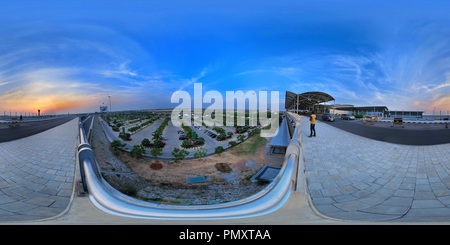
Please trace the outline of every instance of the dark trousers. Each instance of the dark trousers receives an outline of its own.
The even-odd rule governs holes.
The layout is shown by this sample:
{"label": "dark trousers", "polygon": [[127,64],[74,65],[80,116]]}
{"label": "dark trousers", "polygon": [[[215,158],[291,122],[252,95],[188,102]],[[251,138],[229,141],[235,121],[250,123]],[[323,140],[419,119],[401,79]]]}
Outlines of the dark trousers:
{"label": "dark trousers", "polygon": [[310,136],[316,136],[315,125],[316,124],[310,124]]}

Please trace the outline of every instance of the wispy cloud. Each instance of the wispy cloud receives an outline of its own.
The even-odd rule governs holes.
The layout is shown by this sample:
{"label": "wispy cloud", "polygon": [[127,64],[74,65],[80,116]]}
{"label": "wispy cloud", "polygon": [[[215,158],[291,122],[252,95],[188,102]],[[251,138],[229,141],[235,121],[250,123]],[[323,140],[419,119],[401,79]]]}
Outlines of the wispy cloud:
{"label": "wispy cloud", "polygon": [[55,110],[59,108],[75,110],[95,110],[112,94],[117,109],[169,106],[171,93],[180,90],[191,91],[194,83],[202,83],[204,91],[281,91],[289,90],[294,92],[321,91],[329,93],[336,99],[336,103],[360,105],[385,105],[392,109],[412,107],[429,110],[435,107],[450,108],[448,97],[450,93],[450,29],[448,25],[447,4],[441,2],[421,3],[386,2],[374,4],[358,1],[332,6],[325,1],[306,2],[290,0],[274,3],[251,1],[238,6],[225,1],[219,3],[200,0],[175,6],[169,3],[144,4],[139,1],[107,6],[102,3],[89,3],[93,8],[75,12],[72,7],[88,3],[83,0],[69,6],[67,2],[51,3],[52,8],[47,8],[49,1],[29,4],[40,11],[25,10],[14,4],[3,4],[0,12],[0,107],[16,107],[22,103],[21,108],[36,101],[54,105]]}
{"label": "wispy cloud", "polygon": [[210,68],[206,67],[201,70],[201,71],[197,76],[186,79],[184,78],[179,80],[178,83],[181,83],[177,90],[182,91],[186,90],[187,87],[190,87],[195,83],[201,82],[200,79],[204,78],[208,73],[210,70]]}

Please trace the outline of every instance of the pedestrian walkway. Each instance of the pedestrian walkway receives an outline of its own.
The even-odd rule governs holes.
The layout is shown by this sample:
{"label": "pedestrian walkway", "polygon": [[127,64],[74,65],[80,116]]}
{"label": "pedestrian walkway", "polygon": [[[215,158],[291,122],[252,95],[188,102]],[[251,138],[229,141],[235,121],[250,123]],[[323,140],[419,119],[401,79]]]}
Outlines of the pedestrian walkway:
{"label": "pedestrian walkway", "polygon": [[319,120],[316,126],[317,137],[309,138],[308,117],[301,117],[303,147],[305,155],[305,163],[307,184],[313,206],[319,213],[333,219],[362,221],[421,222],[450,222],[450,144],[419,146],[393,144],[366,138],[338,129]]}
{"label": "pedestrian walkway", "polygon": [[71,201],[74,190],[74,185],[76,148],[78,143],[78,117],[67,123],[32,136],[8,142],[0,143],[0,222],[44,220],[48,218],[53,218],[61,214],[68,208]]}

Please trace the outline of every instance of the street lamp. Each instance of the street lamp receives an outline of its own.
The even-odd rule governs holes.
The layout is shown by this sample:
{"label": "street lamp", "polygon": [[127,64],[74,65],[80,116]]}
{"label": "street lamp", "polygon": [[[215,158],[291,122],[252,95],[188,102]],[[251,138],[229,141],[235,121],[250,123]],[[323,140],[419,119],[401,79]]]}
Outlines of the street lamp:
{"label": "street lamp", "polygon": [[109,97],[109,102],[110,106],[109,110],[111,114],[111,95],[107,96]]}

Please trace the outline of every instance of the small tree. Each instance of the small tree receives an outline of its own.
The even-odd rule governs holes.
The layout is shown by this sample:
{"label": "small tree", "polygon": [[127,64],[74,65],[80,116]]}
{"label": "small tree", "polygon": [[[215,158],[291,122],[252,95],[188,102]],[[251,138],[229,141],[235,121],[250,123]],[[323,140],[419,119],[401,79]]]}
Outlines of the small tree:
{"label": "small tree", "polygon": [[134,145],[130,153],[132,157],[138,158],[138,159],[143,157],[143,154],[145,154],[145,150],[143,146],[141,145]]}
{"label": "small tree", "polygon": [[192,143],[191,140],[187,139],[186,139],[184,140],[183,140],[181,145],[183,148],[187,148],[192,147]]}
{"label": "small tree", "polygon": [[234,141],[230,141],[229,144],[230,147],[233,147],[237,145],[238,143]]}
{"label": "small tree", "polygon": [[177,163],[185,158],[189,153],[187,150],[183,149],[180,150],[179,148],[174,148],[172,152],[172,154],[174,157],[174,161]]}
{"label": "small tree", "polygon": [[233,136],[233,132],[227,132],[227,138],[231,138]]}
{"label": "small tree", "polygon": [[165,145],[161,139],[155,139],[153,143],[153,147],[156,148],[163,148]]}
{"label": "small tree", "polygon": [[218,137],[217,135],[217,140],[220,141],[225,140],[227,136],[226,135],[224,132],[220,132],[222,133],[219,133]]}
{"label": "small tree", "polygon": [[120,134],[119,132],[119,137],[123,139],[123,140],[130,141],[131,139],[131,135],[132,134],[128,133],[121,132]]}
{"label": "small tree", "polygon": [[148,138],[144,138],[141,143],[144,147],[150,147],[151,146],[151,142]]}
{"label": "small tree", "polygon": [[199,149],[195,152],[194,157],[198,158],[206,156],[207,152],[205,148],[201,148]]}
{"label": "small tree", "polygon": [[152,138],[154,141],[159,140],[162,138],[162,132],[161,130],[157,130],[153,132],[152,135],[153,137]]}
{"label": "small tree", "polygon": [[152,148],[151,151],[151,155],[157,158],[158,156],[162,155],[162,148]]}
{"label": "small tree", "polygon": [[222,153],[223,151],[224,153],[224,148],[221,146],[217,146],[215,149],[215,153],[218,154]]}
{"label": "small tree", "polygon": [[247,132],[249,138],[254,135],[254,131],[250,130]]}
{"label": "small tree", "polygon": [[241,142],[243,142],[245,139],[245,135],[243,134],[239,134],[237,137],[237,139]]}
{"label": "small tree", "polygon": [[117,155],[125,144],[122,144],[120,140],[113,140],[110,144],[110,146],[114,154]]}

